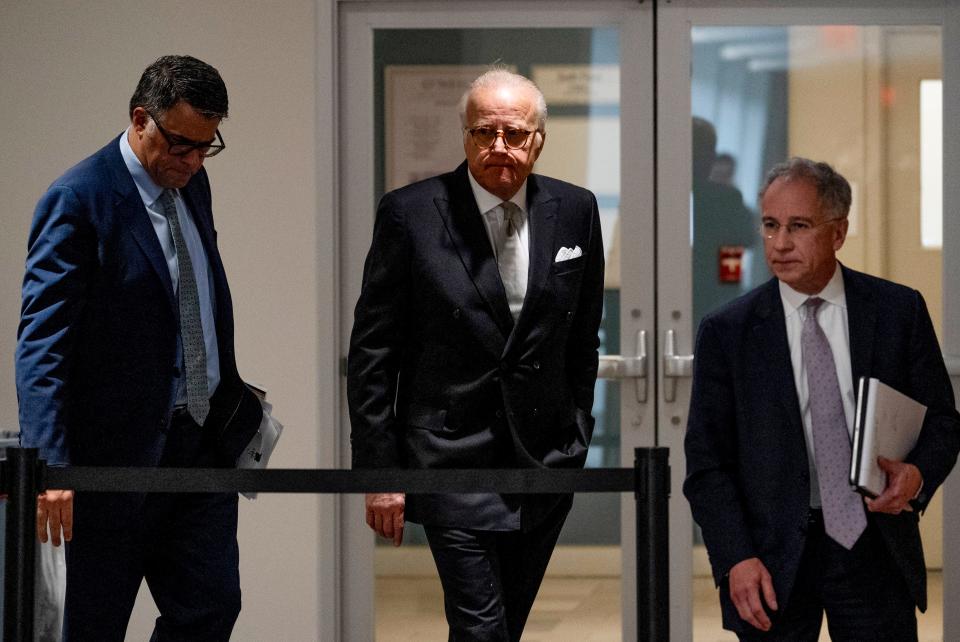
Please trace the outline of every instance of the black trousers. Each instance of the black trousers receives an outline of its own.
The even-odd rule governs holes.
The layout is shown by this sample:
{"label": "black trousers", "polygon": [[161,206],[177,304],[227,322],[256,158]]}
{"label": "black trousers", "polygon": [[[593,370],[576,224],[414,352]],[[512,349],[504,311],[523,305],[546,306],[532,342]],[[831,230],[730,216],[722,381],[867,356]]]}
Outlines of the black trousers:
{"label": "black trousers", "polygon": [[872,641],[909,642],[917,640],[917,624],[914,604],[900,570],[896,567],[873,521],[869,519],[867,528],[852,550],[848,551],[828,537],[823,530],[822,513],[812,510],[807,540],[797,577],[789,602],[781,612],[771,614],[772,625],[771,632],[752,631],[739,636],[741,640],[812,641],[818,640],[824,613],[831,640],[855,642]]}
{"label": "black trousers", "polygon": [[[78,493],[75,498],[74,538],[66,547],[67,577],[63,639],[68,642],[122,642],[141,582],[145,579],[160,613],[151,640],[228,641],[240,609],[237,532],[237,493],[176,494],[149,494],[144,498],[120,493]],[[182,467],[213,466],[216,462],[201,441],[201,429],[187,415],[179,414],[172,423],[160,466]]]}
{"label": "black trousers", "polygon": [[443,587],[446,618],[449,626],[449,642],[515,642],[519,640],[572,501],[569,497],[562,502],[530,531],[479,531],[424,525],[425,530]]}

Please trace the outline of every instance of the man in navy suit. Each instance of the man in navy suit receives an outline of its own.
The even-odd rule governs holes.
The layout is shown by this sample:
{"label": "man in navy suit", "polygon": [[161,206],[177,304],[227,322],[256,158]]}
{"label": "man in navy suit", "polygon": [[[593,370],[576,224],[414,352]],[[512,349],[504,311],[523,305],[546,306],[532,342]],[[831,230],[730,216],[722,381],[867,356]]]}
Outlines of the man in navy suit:
{"label": "man in navy suit", "polygon": [[[386,194],[380,203],[356,312],[348,363],[348,394],[352,425],[353,465],[358,468],[445,468],[582,467],[594,425],[591,411],[597,370],[604,259],[596,200],[588,190],[530,173],[544,143],[546,108],[542,94],[530,80],[503,70],[492,70],[474,81],[459,105],[466,162],[453,171]],[[424,524],[443,587],[451,640],[518,640],[573,497],[479,494],[456,495],[371,494],[366,497],[367,523],[379,534],[401,544],[405,519]]]}
{"label": "man in navy suit", "polygon": [[[130,126],[117,138],[54,181],[37,205],[29,238],[16,357],[16,371],[22,446],[37,448],[50,465],[230,467],[260,421],[261,407],[239,378],[234,353],[232,304],[213,226],[210,189],[203,162],[224,148],[218,128],[228,111],[227,90],[216,68],[189,56],[162,56],[145,70],[129,103]],[[156,640],[227,640],[240,609],[236,493],[178,494],[86,493],[49,489],[38,498],[37,529],[41,541],[66,542],[67,580],[63,634],[65,640],[122,640],[141,581],[145,578],[160,612],[152,638]]]}
{"label": "man in navy suit", "polygon": [[[917,519],[954,465],[960,445],[960,424],[951,385],[927,309],[920,292],[843,267],[834,256],[845,241],[851,197],[849,183],[828,165],[796,157],[770,171],[760,196],[766,261],[776,278],[705,317],[698,332],[690,413],[685,445],[688,472],[683,488],[703,535],[720,592],[724,626],[746,640],[817,640],[824,612],[832,640],[917,640],[915,609],[926,610],[926,573]],[[879,460],[887,476],[887,487],[878,497],[862,501],[847,481],[856,382],[862,376],[875,377],[929,407],[917,444],[904,461]],[[824,447],[827,433],[840,437],[835,448]]]}

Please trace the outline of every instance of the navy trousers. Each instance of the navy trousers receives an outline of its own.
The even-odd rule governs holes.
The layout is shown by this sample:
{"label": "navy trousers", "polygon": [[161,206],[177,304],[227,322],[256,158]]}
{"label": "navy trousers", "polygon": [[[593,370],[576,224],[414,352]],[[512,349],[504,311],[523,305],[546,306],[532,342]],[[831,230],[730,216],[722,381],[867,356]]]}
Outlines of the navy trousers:
{"label": "navy trousers", "polygon": [[423,525],[437,567],[444,593],[445,612],[449,628],[449,642],[515,642],[519,640],[562,527],[572,503],[572,498],[565,498],[544,518],[528,531],[478,531]]}
{"label": "navy trousers", "polygon": [[[67,579],[63,639],[67,642],[122,642],[141,582],[145,579],[159,611],[151,641],[228,640],[241,606],[238,564],[236,493],[194,494],[150,494],[145,497],[118,493],[78,493],[74,502],[74,538],[66,547]],[[184,414],[179,414],[171,425],[160,466],[177,467],[217,465],[201,441],[201,429]]]}
{"label": "navy trousers", "polygon": [[878,530],[872,521],[852,550],[846,550],[825,534],[820,511],[812,511],[807,540],[794,588],[788,604],[781,606],[782,612],[770,614],[773,625],[770,632],[751,631],[738,637],[742,640],[774,640],[784,642],[817,642],[825,613],[830,637],[834,642],[861,642],[866,641],[909,642],[917,640],[917,624],[914,604],[902,575],[894,563]]}

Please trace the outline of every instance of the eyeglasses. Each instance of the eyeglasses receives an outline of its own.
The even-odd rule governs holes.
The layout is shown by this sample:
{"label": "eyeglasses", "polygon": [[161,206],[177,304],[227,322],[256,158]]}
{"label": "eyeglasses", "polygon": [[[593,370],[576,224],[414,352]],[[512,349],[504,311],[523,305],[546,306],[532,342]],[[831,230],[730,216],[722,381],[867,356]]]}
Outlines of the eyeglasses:
{"label": "eyeglasses", "polygon": [[840,221],[842,219],[834,218],[817,223],[813,223],[803,220],[797,220],[789,222],[784,226],[772,219],[766,219],[761,222],[760,228],[760,232],[765,239],[772,239],[778,236],[782,227],[786,228],[788,237],[803,237],[810,234],[816,228],[828,224]]}
{"label": "eyeglasses", "polygon": [[158,130],[169,145],[168,153],[175,156],[184,156],[190,153],[195,149],[200,151],[201,156],[206,157],[212,157],[219,153],[225,149],[225,144],[220,134],[219,130],[216,130],[216,140],[219,142],[215,145],[212,140],[207,142],[199,142],[167,132],[162,126],[157,118],[151,112],[147,111],[147,113],[154,122]]}
{"label": "eyeglasses", "polygon": [[502,136],[505,146],[510,149],[521,149],[525,147],[530,137],[536,130],[529,131],[527,130],[510,128],[506,129],[499,129],[491,127],[476,127],[465,129],[471,136],[475,144],[481,148],[487,148],[493,146],[498,136]]}

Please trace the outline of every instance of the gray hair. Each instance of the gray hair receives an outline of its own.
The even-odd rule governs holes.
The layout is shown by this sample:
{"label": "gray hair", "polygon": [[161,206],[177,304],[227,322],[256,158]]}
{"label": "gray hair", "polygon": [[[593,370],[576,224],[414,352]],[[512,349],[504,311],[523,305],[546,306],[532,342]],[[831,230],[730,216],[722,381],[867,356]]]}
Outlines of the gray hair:
{"label": "gray hair", "polygon": [[547,115],[547,108],[544,96],[535,83],[523,76],[512,72],[502,67],[494,67],[484,73],[474,80],[462,96],[458,104],[459,115],[462,127],[467,127],[466,116],[467,105],[472,95],[478,90],[497,87],[503,87],[520,88],[531,92],[535,96],[534,106],[537,119],[537,127],[539,132],[544,132]]}
{"label": "gray hair", "polygon": [[786,181],[799,180],[809,181],[816,189],[821,210],[830,219],[844,219],[848,216],[852,200],[851,189],[848,181],[828,164],[800,157],[793,157],[786,161],[775,165],[768,173],[759,194],[761,201],[772,183],[779,179]]}

